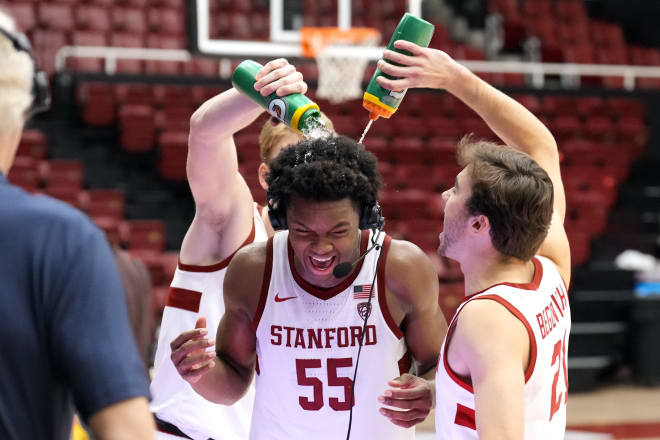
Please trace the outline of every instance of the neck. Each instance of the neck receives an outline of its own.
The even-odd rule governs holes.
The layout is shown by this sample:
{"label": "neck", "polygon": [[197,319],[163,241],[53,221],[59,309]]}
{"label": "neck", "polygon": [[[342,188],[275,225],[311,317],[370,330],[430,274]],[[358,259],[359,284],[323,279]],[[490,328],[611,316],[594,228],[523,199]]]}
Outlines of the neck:
{"label": "neck", "polygon": [[505,258],[500,254],[495,252],[488,258],[472,258],[467,261],[460,262],[465,281],[465,295],[468,296],[488,288],[493,285],[505,282],[512,283],[528,283],[533,280],[535,268],[532,261],[523,261],[516,258]]}
{"label": "neck", "polygon": [[14,133],[7,133],[0,135],[0,171],[6,177],[13,163],[20,139],[22,131],[18,130]]}

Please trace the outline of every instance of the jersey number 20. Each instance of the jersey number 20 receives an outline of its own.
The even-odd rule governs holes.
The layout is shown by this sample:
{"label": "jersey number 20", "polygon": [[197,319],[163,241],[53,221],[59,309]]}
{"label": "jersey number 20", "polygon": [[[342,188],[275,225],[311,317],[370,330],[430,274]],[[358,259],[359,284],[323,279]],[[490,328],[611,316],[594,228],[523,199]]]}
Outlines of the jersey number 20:
{"label": "jersey number 20", "polygon": [[552,388],[552,394],[550,404],[550,415],[549,420],[552,420],[554,414],[558,411],[561,406],[562,400],[562,392],[557,397],[557,388],[560,372],[563,371],[563,376],[565,384],[565,389],[564,404],[567,400],[568,384],[568,380],[566,358],[566,334],[564,333],[563,339],[558,340],[554,346],[552,361],[552,365],[557,364],[557,370],[554,376]]}
{"label": "jersey number 20", "polygon": [[[302,386],[311,386],[313,389],[313,399],[303,396],[299,396],[299,404],[304,410],[313,411],[318,411],[324,406],[323,388],[323,382],[317,377],[311,377],[307,375],[307,370],[314,368],[321,368],[322,364],[321,359],[296,359],[296,369],[298,384]],[[344,396],[343,401],[335,397],[329,397],[329,406],[336,411],[346,411],[350,409],[351,389],[354,381],[349,377],[339,377],[337,374],[337,369],[343,367],[352,367],[352,358],[327,358],[327,368],[328,386],[333,387],[343,387],[344,391]]]}

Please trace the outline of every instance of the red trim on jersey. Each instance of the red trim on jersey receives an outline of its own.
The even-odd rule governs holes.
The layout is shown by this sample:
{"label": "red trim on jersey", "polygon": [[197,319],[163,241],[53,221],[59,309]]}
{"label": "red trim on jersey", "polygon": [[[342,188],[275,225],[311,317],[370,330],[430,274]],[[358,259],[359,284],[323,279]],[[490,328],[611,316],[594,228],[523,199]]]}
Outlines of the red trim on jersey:
{"label": "red trim on jersey", "polygon": [[541,263],[535,256],[532,260],[535,270],[533,280],[529,283],[514,283],[504,282],[495,284],[475,293],[469,295],[464,298],[462,302],[466,302],[470,299],[476,295],[480,294],[494,287],[499,286],[508,286],[513,287],[519,289],[536,291],[539,287],[543,276],[543,267]]}
{"label": "red trim on jersey", "polygon": [[409,351],[408,352],[407,350],[398,362],[399,374],[402,375],[405,373],[409,373],[411,368],[412,363],[412,359]]}
{"label": "red trim on jersey", "polygon": [[448,363],[447,357],[449,345],[453,332],[455,328],[455,325],[460,309],[455,315],[449,327],[445,338],[444,349],[442,355],[443,365],[446,372],[449,376],[455,383],[463,388],[469,392],[473,394],[474,393],[472,385],[468,383],[458,376],[451,368]]}
{"label": "red trim on jersey", "polygon": [[[314,296],[322,300],[328,300],[340,293],[350,286],[354,282],[361,270],[364,259],[361,260],[353,270],[352,274],[337,285],[326,289],[315,286],[308,282],[301,276],[298,273],[295,267],[293,250],[289,242],[287,240],[288,259],[291,272],[296,283],[304,290]],[[360,254],[363,254],[367,248],[369,240],[369,230],[362,230],[361,235]]]}
{"label": "red trim on jersey", "polygon": [[476,430],[475,410],[460,404],[461,403],[457,403],[457,408],[454,423],[457,425],[463,426],[471,429]]}
{"label": "red trim on jersey", "polygon": [[271,237],[267,240],[266,249],[267,253],[264,271],[259,302],[253,318],[252,325],[253,330],[256,332],[265,307],[269,289],[272,271],[273,253],[273,237]]}
{"label": "red trim on jersey", "polygon": [[392,317],[387,303],[386,292],[386,276],[385,272],[387,257],[391,242],[391,237],[386,236],[383,242],[380,258],[377,269],[378,301],[381,312],[385,321],[392,332],[400,340],[404,335],[401,329],[397,325]]}
{"label": "red trim on jersey", "polygon": [[169,287],[167,300],[165,305],[171,307],[189,311],[191,312],[198,313],[202,295],[202,292],[174,287]]}
{"label": "red trim on jersey", "polygon": [[528,366],[525,372],[525,383],[527,383],[533,373],[537,356],[537,346],[535,337],[531,326],[525,317],[517,308],[500,296],[494,294],[490,295],[486,295],[473,299],[476,300],[486,299],[496,301],[507,309],[511,313],[523,323],[528,333],[530,341],[530,357]]}
{"label": "red trim on jersey", "polygon": [[231,261],[234,255],[243,247],[253,242],[256,234],[256,230],[254,218],[252,224],[252,229],[249,235],[245,241],[229,256],[220,262],[212,265],[191,265],[183,264],[179,258],[178,263],[178,268],[181,270],[191,272],[202,272],[206,273],[218,271],[223,269],[227,267]]}

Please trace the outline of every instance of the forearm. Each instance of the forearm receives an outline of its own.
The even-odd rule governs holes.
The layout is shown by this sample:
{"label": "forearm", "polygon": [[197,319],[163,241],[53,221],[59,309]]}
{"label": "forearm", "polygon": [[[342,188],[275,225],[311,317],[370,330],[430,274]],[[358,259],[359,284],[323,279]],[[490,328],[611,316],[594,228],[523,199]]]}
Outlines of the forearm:
{"label": "forearm", "polygon": [[533,157],[539,154],[557,154],[557,145],[550,131],[545,127],[541,121],[522,105],[515,100],[485,82],[465,68],[459,68],[456,77],[447,85],[446,89],[476,112],[499,137],[509,146],[525,152]]}
{"label": "forearm", "polygon": [[207,142],[230,136],[251,124],[264,110],[235,89],[232,88],[204,102],[193,114],[191,118],[190,138],[198,142],[191,143],[191,148],[197,145],[203,145]]}
{"label": "forearm", "polygon": [[101,440],[113,440],[124,439],[149,440],[153,439],[155,426],[153,418],[149,410],[146,398],[137,397],[125,400],[107,407],[92,415],[89,420],[89,426],[96,439]]}
{"label": "forearm", "polygon": [[241,374],[226,361],[218,357],[214,359],[215,365],[196,382],[191,385],[195,391],[206,399],[212,402],[226,405],[230,405],[234,403],[238,400],[247,392],[252,378],[252,374]]}

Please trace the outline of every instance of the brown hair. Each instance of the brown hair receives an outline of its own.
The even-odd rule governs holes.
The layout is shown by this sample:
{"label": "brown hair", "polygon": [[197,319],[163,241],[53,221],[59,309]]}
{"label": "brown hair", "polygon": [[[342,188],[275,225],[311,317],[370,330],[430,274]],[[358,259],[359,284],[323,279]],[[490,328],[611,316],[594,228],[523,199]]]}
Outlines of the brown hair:
{"label": "brown hair", "polygon": [[547,173],[528,155],[509,147],[482,140],[474,141],[469,134],[459,141],[457,151],[459,164],[463,167],[470,166],[470,175],[472,182],[472,195],[466,203],[466,207],[470,215],[482,214],[488,217],[491,227],[490,233],[493,246],[503,255],[513,257],[526,261],[533,257],[547,236],[553,212],[553,184]]}
{"label": "brown hair", "polygon": [[[271,155],[273,148],[286,136],[298,133],[285,124],[272,117],[267,119],[262,128],[259,137],[260,155],[262,162],[268,164],[273,158]],[[330,119],[321,111],[322,118],[328,130],[334,133],[334,127]]]}

